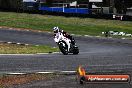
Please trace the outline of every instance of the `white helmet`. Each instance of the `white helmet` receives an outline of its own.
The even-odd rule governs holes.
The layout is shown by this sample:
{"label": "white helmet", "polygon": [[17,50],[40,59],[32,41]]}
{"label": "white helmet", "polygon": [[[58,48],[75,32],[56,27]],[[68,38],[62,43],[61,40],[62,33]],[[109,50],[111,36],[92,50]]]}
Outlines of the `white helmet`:
{"label": "white helmet", "polygon": [[53,27],[53,29],[54,33],[58,33],[59,32],[59,28],[57,27]]}

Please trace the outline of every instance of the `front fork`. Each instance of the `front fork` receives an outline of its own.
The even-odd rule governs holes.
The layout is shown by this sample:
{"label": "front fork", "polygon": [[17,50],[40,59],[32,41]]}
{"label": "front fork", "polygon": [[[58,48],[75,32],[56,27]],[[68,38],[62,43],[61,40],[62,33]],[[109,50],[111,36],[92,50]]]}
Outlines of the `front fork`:
{"label": "front fork", "polygon": [[65,39],[65,41],[68,46],[68,53],[70,51],[71,43],[71,41],[67,39]]}

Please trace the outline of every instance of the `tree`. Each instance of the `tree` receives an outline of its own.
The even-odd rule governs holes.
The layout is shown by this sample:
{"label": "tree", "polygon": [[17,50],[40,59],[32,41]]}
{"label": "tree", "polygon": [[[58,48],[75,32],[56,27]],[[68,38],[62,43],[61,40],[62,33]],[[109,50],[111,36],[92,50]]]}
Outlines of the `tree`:
{"label": "tree", "polygon": [[127,6],[125,5],[125,1],[123,0],[115,0],[114,4],[115,2],[115,8],[117,9],[117,13],[121,14],[125,14],[126,12]]}
{"label": "tree", "polygon": [[1,9],[5,9],[10,8],[10,2],[7,0],[1,0],[1,5],[0,3]]}
{"label": "tree", "polygon": [[10,10],[16,10],[20,8],[21,6],[21,4],[22,0],[0,0],[0,7],[1,9]]}

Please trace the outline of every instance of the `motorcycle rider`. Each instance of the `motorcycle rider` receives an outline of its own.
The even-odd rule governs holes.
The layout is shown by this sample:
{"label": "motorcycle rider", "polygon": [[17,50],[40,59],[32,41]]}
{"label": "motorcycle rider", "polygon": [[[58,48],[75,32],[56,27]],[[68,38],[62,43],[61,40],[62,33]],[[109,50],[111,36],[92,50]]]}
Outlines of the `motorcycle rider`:
{"label": "motorcycle rider", "polygon": [[62,30],[58,27],[53,27],[54,35],[54,39],[56,35],[60,33],[62,33],[64,37],[65,37],[71,40],[71,44],[74,45],[75,45],[75,41],[73,37],[63,30]]}

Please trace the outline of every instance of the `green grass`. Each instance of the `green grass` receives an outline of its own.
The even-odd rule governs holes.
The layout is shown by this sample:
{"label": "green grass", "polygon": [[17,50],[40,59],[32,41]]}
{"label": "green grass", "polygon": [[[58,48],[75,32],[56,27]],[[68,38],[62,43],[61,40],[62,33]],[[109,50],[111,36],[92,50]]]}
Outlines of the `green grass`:
{"label": "green grass", "polygon": [[101,35],[101,32],[106,31],[121,31],[127,33],[131,33],[132,35],[132,22],[128,21],[109,20],[102,19],[84,18],[71,17],[55,16],[48,15],[32,14],[20,13],[4,12],[0,12],[0,26],[5,26],[19,28],[27,28],[36,30],[47,31],[53,31],[51,30],[54,26],[58,26],[63,29],[69,32],[70,33],[85,35],[85,34],[90,35]]}
{"label": "green grass", "polygon": [[0,54],[30,54],[43,53],[56,52],[58,51],[58,48],[48,47],[50,46],[38,45],[40,46],[30,45],[26,46],[11,44],[2,44],[1,42],[0,47]]}

